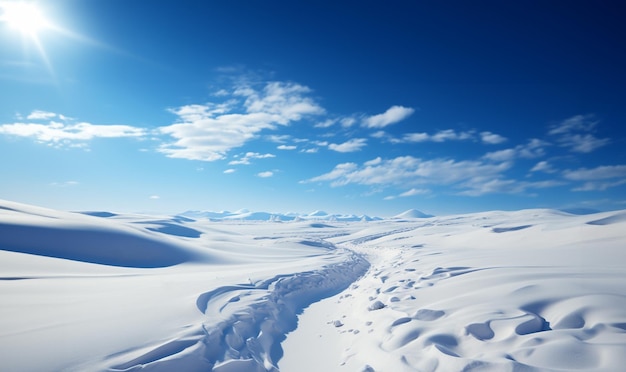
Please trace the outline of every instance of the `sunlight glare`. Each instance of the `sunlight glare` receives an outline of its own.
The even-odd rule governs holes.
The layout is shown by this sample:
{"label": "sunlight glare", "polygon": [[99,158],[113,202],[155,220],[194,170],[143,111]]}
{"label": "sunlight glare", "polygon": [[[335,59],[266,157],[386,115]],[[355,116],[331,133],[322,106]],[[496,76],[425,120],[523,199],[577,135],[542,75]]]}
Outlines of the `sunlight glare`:
{"label": "sunlight glare", "polygon": [[8,3],[0,4],[0,8],[2,9],[2,13],[0,16],[0,20],[6,23],[9,27],[18,31],[24,35],[30,36],[32,38],[36,37],[37,33],[43,29],[49,27],[49,23],[44,16],[40,9],[34,3],[17,2],[19,3]]}

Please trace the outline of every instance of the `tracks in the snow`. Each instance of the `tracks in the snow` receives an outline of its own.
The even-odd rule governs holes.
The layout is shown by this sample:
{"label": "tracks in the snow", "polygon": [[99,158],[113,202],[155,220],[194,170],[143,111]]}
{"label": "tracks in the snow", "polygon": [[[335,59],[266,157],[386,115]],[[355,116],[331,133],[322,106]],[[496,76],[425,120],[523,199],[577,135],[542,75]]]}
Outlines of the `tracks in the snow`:
{"label": "tracks in the snow", "polygon": [[280,344],[287,334],[296,328],[298,317],[305,307],[322,299],[341,292],[368,270],[369,264],[361,255],[345,249],[337,249],[344,259],[340,262],[329,264],[317,270],[281,275],[253,284],[239,284],[220,287],[199,296],[196,302],[198,309],[206,315],[206,320],[202,326],[189,334],[153,348],[133,360],[113,366],[112,371],[131,371],[137,369],[152,371],[191,370],[209,370],[222,372],[248,370],[277,371],[277,362],[284,355]]}

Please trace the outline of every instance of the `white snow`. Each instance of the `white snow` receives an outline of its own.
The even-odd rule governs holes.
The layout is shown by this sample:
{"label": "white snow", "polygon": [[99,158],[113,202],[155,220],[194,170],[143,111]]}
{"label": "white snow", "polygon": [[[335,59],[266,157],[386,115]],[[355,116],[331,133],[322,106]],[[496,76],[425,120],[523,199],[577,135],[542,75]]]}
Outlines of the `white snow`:
{"label": "white snow", "polygon": [[[307,215],[285,222],[222,218],[254,212],[222,213],[220,220],[210,220],[199,211],[181,216],[126,215],[107,212],[70,213],[56,211],[0,200],[0,357],[2,371],[137,371],[278,371],[521,371],[620,371],[626,362],[626,210],[578,216],[551,210],[496,211],[454,216],[419,218],[412,212],[401,218],[371,221],[343,221],[336,219],[307,219]],[[326,213],[311,213],[310,217],[326,217]]]}

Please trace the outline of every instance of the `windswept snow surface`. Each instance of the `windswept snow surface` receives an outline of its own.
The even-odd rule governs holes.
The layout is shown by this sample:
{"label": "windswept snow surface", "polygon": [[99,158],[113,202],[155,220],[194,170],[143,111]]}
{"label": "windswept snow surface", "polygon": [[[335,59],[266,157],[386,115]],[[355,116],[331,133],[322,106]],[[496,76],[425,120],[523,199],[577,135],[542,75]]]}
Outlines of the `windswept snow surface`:
{"label": "windswept snow surface", "polygon": [[285,357],[278,365],[285,371],[320,371],[320,360],[326,371],[620,371],[626,363],[626,211],[579,216],[548,210],[526,210],[517,212],[491,212],[399,222],[383,221],[353,229],[353,233],[328,239],[338,246],[346,247],[364,255],[372,265],[369,271],[342,293],[313,305],[301,316],[299,328],[284,343]]}
{"label": "windswept snow surface", "polygon": [[66,213],[0,200],[0,369],[10,371],[345,371],[618,371],[626,364],[626,211],[579,216],[548,210],[492,212],[454,216],[352,222],[332,220],[252,221],[243,219],[214,221],[192,217],[129,215],[108,212]]}

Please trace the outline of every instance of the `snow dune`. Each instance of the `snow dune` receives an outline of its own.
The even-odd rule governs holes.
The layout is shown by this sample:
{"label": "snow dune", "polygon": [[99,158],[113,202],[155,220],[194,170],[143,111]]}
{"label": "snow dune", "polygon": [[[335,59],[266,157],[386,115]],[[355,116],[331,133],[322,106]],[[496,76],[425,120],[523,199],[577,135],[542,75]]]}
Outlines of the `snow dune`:
{"label": "snow dune", "polygon": [[392,219],[365,222],[330,219],[322,212],[285,222],[238,219],[210,220],[199,215],[171,216],[126,215],[107,212],[68,213],[0,200],[0,358],[3,370],[28,371],[278,371],[574,371],[617,371],[626,365],[626,211],[608,212],[578,216],[550,210],[496,211],[464,215],[425,218],[415,211]]}

